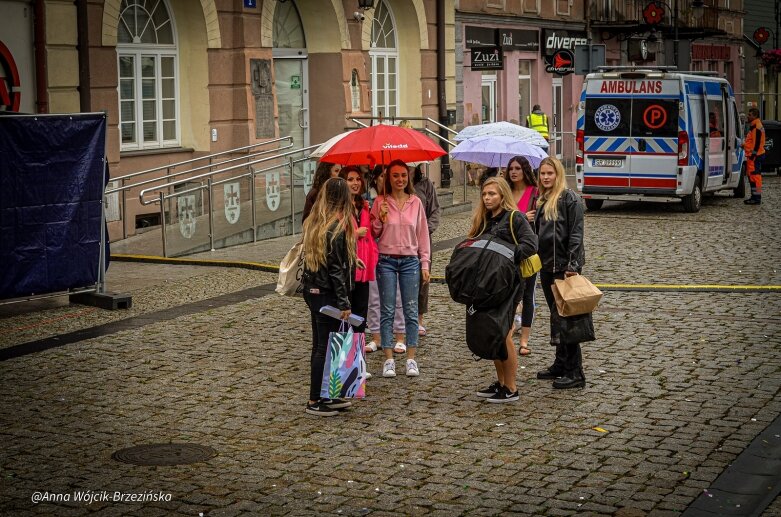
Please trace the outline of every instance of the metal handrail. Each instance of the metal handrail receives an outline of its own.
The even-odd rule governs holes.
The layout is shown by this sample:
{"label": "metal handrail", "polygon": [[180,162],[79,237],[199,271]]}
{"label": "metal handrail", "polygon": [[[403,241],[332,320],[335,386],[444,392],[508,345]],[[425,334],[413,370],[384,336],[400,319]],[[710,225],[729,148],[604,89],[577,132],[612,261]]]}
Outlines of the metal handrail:
{"label": "metal handrail", "polygon": [[[270,161],[284,157],[294,155],[304,151],[318,147],[319,145],[310,146],[283,153],[238,165],[186,178],[182,180],[178,180],[164,184],[144,189],[139,193],[139,201],[143,206],[147,206],[158,200],[147,201],[143,197],[149,192],[166,189],[195,180],[211,178],[214,175],[249,166],[252,171],[251,165]],[[182,193],[175,193],[179,195]]]}
{"label": "metal handrail", "polygon": [[446,143],[452,146],[456,146],[457,144],[449,140],[435,132],[427,128],[422,128],[422,131],[429,135],[433,136]]}
{"label": "metal handrail", "polygon": [[271,149],[260,151],[235,158],[182,171],[161,177],[153,178],[129,184],[124,186],[106,190],[104,194],[109,194],[127,190],[148,184],[180,176],[186,174],[191,174],[194,172],[215,167],[229,163],[267,154],[281,150],[288,149],[294,146],[292,142],[291,144],[279,147],[275,149]]}
{"label": "metal handrail", "polygon": [[351,118],[350,120],[355,123],[359,125],[364,128],[370,127],[368,125],[362,122],[356,118]]}
{"label": "metal handrail", "polygon": [[228,154],[234,154],[238,152],[260,146],[287,140],[292,144],[293,140],[292,136],[286,136],[280,138],[274,139],[237,148],[207,155],[201,157],[195,158],[142,171],[112,178],[111,181],[125,180],[125,179],[162,170],[174,168],[178,166],[196,162]]}

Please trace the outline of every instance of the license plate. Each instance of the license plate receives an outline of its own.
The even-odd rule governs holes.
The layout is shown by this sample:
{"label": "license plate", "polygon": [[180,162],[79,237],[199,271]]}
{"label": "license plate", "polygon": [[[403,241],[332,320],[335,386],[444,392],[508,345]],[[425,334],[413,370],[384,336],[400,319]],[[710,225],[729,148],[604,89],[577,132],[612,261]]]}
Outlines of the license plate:
{"label": "license plate", "polygon": [[623,159],[593,159],[593,167],[623,167]]}

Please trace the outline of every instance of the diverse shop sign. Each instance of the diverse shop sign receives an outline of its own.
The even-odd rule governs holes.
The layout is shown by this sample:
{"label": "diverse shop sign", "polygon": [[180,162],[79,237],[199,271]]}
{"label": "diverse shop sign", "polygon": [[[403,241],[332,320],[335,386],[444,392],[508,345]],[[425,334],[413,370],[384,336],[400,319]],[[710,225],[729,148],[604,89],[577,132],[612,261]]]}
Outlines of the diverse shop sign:
{"label": "diverse shop sign", "polygon": [[502,48],[497,46],[493,47],[476,47],[471,49],[471,70],[503,70],[504,66]]}
{"label": "diverse shop sign", "polygon": [[542,54],[545,60],[547,72],[563,76],[574,72],[574,56],[573,52],[576,45],[587,45],[588,41],[586,33],[581,31],[570,31],[558,29],[543,29],[541,33],[541,42]]}
{"label": "diverse shop sign", "polygon": [[563,49],[559,49],[551,56],[545,56],[546,68],[546,72],[563,76],[574,72],[574,55],[572,51]]}
{"label": "diverse shop sign", "polygon": [[472,26],[465,26],[465,44],[466,48],[493,46],[501,46],[504,51],[530,51],[537,52],[539,48],[538,31],[534,30],[508,29],[497,29],[484,27]]}

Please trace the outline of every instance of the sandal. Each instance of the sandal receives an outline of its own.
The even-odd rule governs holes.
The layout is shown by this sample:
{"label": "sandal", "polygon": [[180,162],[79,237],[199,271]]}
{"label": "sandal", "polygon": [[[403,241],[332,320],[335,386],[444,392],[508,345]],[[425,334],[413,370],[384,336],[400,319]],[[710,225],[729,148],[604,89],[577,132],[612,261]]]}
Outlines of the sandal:
{"label": "sandal", "polygon": [[401,342],[397,342],[393,350],[394,350],[395,353],[405,353],[407,349],[407,348],[405,344]]}
{"label": "sandal", "polygon": [[520,346],[519,348],[519,352],[518,352],[520,356],[527,356],[527,355],[531,354],[531,350],[526,346]]}
{"label": "sandal", "polygon": [[378,346],[374,340],[372,340],[369,344],[365,345],[364,350],[366,352],[374,352],[378,350]]}
{"label": "sandal", "polygon": [[425,336],[427,335],[427,331],[425,327],[423,326],[419,326],[419,336]]}

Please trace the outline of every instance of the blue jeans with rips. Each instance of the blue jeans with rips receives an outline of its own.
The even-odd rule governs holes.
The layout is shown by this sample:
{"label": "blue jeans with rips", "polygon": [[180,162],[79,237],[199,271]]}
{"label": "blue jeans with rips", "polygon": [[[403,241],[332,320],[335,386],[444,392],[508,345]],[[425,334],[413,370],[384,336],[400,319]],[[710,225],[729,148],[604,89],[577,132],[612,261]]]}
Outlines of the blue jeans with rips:
{"label": "blue jeans with rips", "polygon": [[417,256],[396,257],[380,254],[379,260],[376,270],[377,281],[380,298],[380,323],[381,343],[383,349],[393,348],[393,323],[396,304],[396,286],[399,285],[405,322],[406,344],[408,348],[416,348],[418,343],[418,298],[420,282],[420,262]]}

